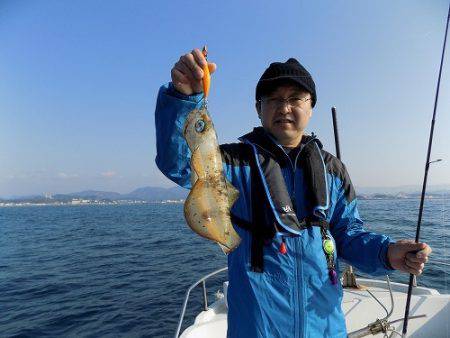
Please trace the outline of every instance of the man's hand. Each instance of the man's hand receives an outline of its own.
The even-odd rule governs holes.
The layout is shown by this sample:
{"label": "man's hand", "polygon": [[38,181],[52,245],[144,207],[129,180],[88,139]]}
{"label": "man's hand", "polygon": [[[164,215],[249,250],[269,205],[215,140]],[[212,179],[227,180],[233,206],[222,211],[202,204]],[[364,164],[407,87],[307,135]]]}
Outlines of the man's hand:
{"label": "man's hand", "polygon": [[216,70],[216,65],[213,63],[208,63],[202,53],[199,49],[194,49],[193,51],[180,57],[179,61],[174,66],[171,71],[172,82],[176,90],[181,93],[187,95],[191,95],[195,93],[199,93],[203,91],[202,80],[204,75],[202,68],[208,64],[208,67],[211,74]]}
{"label": "man's hand", "polygon": [[424,268],[425,263],[428,261],[428,257],[432,251],[430,247],[425,243],[416,243],[412,240],[401,240],[397,242],[389,245],[387,256],[389,262],[394,269],[399,270],[416,275],[420,275]]}

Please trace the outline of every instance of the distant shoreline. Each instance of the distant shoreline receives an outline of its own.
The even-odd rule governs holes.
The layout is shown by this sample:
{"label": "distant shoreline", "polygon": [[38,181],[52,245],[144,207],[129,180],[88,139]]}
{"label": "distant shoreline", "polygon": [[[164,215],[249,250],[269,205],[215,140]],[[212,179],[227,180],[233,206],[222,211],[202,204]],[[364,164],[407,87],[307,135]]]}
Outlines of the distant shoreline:
{"label": "distant shoreline", "polygon": [[[0,202],[0,207],[36,207],[51,206],[55,207],[64,206],[100,206],[123,205],[131,205],[154,204],[182,204],[186,201],[184,199],[172,200],[158,200],[154,201],[134,200],[130,201],[124,200],[115,201],[101,200],[74,200],[66,202],[55,201],[53,202],[20,202],[14,201]],[[382,201],[387,200],[420,200],[420,196],[402,197],[389,196],[383,197],[379,197],[357,196],[357,199],[362,201],[367,200],[373,201],[378,200]],[[446,195],[433,195],[431,196],[426,196],[425,200],[445,200],[450,199],[450,196]]]}
{"label": "distant shoreline", "polygon": [[171,200],[149,201],[99,201],[95,200],[93,201],[89,200],[64,202],[49,202],[45,203],[21,202],[10,202],[12,201],[4,202],[0,202],[0,207],[33,207],[52,206],[56,207],[61,206],[91,206],[130,205],[155,204],[180,204],[184,203],[184,199],[182,200]]}
{"label": "distant shoreline", "polygon": [[[33,195],[4,198],[0,198],[0,207],[44,206],[71,206],[94,205],[128,205],[151,204],[164,204],[169,203],[180,204],[184,202],[189,193],[188,189],[179,187],[167,188],[151,187],[149,186],[136,189],[128,193],[120,193],[109,191],[86,190],[78,192],[66,194],[58,194],[44,193],[40,195]],[[422,193],[416,190],[412,191],[393,191],[387,190],[383,191],[381,189],[377,191],[359,191],[355,197],[361,201],[366,200],[413,200],[420,199]],[[426,196],[427,200],[433,199],[442,200],[450,199],[450,189],[443,188],[439,190],[429,190]]]}
{"label": "distant shoreline", "polygon": [[[390,197],[386,197],[382,198],[376,197],[357,197],[358,200],[420,200],[420,196],[404,197],[394,197],[396,196]],[[435,196],[437,195],[433,195],[431,196],[425,196],[426,200],[430,199],[437,200],[443,200],[450,199],[450,195],[443,195]]]}

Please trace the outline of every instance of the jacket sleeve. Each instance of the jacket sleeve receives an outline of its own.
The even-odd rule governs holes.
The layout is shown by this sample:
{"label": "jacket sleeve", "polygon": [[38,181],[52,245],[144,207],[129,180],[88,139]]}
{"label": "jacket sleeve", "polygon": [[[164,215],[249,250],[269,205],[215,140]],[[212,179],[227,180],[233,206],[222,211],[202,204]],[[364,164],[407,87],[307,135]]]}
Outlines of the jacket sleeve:
{"label": "jacket sleeve", "polygon": [[334,177],[331,198],[334,206],[330,222],[331,226],[331,231],[336,243],[338,256],[359,270],[372,275],[378,275],[387,274],[393,271],[388,262],[387,257],[387,251],[389,244],[393,241],[387,236],[367,231],[363,228],[363,222],[359,215],[354,189],[349,176],[344,166],[342,178]]}
{"label": "jacket sleeve", "polygon": [[[183,136],[183,130],[186,119],[188,115],[193,109],[201,107],[203,100],[203,94],[188,96],[182,94],[176,91],[171,83],[161,86],[158,95],[155,114],[157,156],[156,157],[156,164],[163,174],[175,183],[187,189],[192,188],[190,178],[191,170],[190,166],[191,152]],[[250,206],[250,177],[248,164],[250,155],[246,146],[240,143],[220,145],[225,177],[240,191],[240,197],[233,207],[233,213],[239,217],[244,219],[249,220]]]}
{"label": "jacket sleeve", "polygon": [[163,174],[178,185],[189,189],[191,188],[190,175],[191,171],[189,165],[191,154],[189,147],[183,136],[183,128],[187,117],[190,111],[201,106],[203,94],[187,96],[177,92],[171,83],[160,87],[158,95],[155,113],[156,139],[157,154],[156,159],[156,164]]}

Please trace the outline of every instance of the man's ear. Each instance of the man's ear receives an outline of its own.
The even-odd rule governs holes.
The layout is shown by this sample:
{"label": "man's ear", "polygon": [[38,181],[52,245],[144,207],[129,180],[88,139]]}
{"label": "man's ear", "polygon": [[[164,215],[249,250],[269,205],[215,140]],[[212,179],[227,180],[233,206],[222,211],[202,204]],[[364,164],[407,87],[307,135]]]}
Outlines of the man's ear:
{"label": "man's ear", "polygon": [[261,103],[260,101],[256,101],[255,106],[258,116],[259,119],[261,119]]}

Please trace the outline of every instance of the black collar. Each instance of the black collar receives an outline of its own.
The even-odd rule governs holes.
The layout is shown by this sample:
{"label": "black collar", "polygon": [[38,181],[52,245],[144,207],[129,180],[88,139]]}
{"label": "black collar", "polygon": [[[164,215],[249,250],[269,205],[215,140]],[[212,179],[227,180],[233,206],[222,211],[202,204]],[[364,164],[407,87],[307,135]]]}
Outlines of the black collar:
{"label": "black collar", "polygon": [[[255,127],[252,132],[245,134],[238,139],[242,141],[246,140],[261,148],[270,153],[279,161],[286,162],[290,161],[288,154],[286,153],[281,145],[279,145],[275,138],[270,134],[262,127]],[[312,141],[317,143],[320,149],[324,147],[318,138],[314,135],[304,135],[301,140],[301,145],[312,144]]]}

